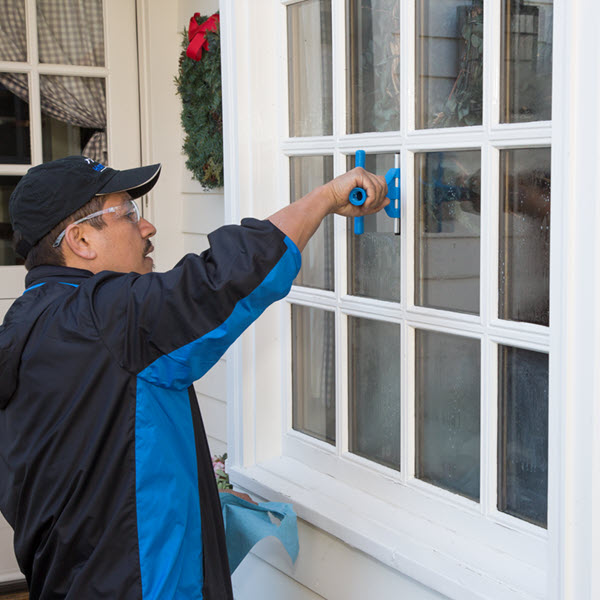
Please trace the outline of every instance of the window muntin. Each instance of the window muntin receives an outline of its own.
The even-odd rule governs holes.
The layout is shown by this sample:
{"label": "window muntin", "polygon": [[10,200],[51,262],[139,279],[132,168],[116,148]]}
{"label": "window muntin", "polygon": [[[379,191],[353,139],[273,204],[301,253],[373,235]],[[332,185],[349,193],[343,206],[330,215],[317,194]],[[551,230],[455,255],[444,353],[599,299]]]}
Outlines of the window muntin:
{"label": "window muntin", "polygon": [[[516,530],[537,531],[542,521],[531,519],[524,511],[500,509],[497,474],[506,466],[497,463],[509,457],[498,452],[496,436],[484,422],[492,418],[496,429],[501,418],[496,407],[501,390],[497,375],[502,353],[498,348],[525,345],[546,356],[550,345],[548,327],[528,321],[522,329],[515,326],[514,320],[499,315],[499,257],[505,250],[498,234],[506,188],[506,157],[550,145],[552,134],[549,123],[521,124],[518,136],[501,122],[500,107],[489,95],[471,103],[474,115],[481,114],[476,122],[427,121],[433,96],[422,93],[419,72],[426,62],[420,48],[419,30],[435,38],[434,23],[423,23],[423,18],[443,19],[443,14],[431,8],[437,3],[415,0],[414,12],[401,8],[405,31],[417,31],[415,38],[401,40],[401,49],[415,42],[415,52],[400,52],[400,75],[413,72],[405,57],[414,56],[414,88],[410,84],[401,95],[401,106],[414,97],[417,119],[413,130],[409,118],[398,131],[354,134],[351,116],[338,120],[348,128],[331,137],[308,140],[289,138],[284,141],[285,155],[305,154],[314,146],[333,155],[336,175],[351,167],[353,151],[360,147],[367,151],[367,167],[383,175],[383,162],[396,155],[395,163],[402,167],[402,226],[393,268],[398,278],[391,277],[381,253],[376,248],[364,274],[359,271],[367,265],[356,250],[366,238],[355,240],[351,224],[337,219],[335,242],[337,260],[346,258],[346,266],[338,262],[333,295],[314,294],[298,286],[289,296],[293,312],[298,302],[332,312],[337,333],[335,354],[341,379],[335,389],[338,419],[335,452],[341,461],[339,474],[348,473],[347,460],[359,453],[361,468],[370,463],[375,474],[381,471],[380,464],[393,467],[383,472],[418,490],[428,489],[461,507],[477,507],[483,521],[507,523]],[[352,346],[354,319],[386,321],[391,331],[399,322],[403,343],[396,370],[400,379],[400,470],[378,459],[376,439],[361,439],[362,453],[356,452],[357,433],[353,429],[353,370],[360,369],[355,357],[361,355],[360,348]],[[439,283],[457,291],[438,294],[439,302],[431,302],[426,289],[434,279],[426,277],[423,265],[425,231],[421,231],[423,198],[436,181],[433,156],[438,158],[437,178],[449,196],[451,187],[468,192],[467,197],[448,201],[446,206],[460,209],[460,226],[468,224],[473,248],[460,252],[459,271],[442,270]],[[437,371],[418,353],[426,346],[431,356],[440,351],[438,341],[448,339],[456,344],[443,355],[447,364],[460,361],[461,343],[467,345],[462,367],[448,368],[451,376],[460,376],[461,369],[468,375],[469,424],[462,432],[448,417],[446,436],[428,443],[426,421],[418,409],[419,397],[422,409],[427,398],[440,407],[453,401],[452,388],[432,392]],[[490,81],[489,68],[500,82],[500,35],[497,50],[485,53],[481,77]],[[462,1],[478,29],[472,35],[484,35],[482,3],[475,0]],[[444,465],[441,454],[458,439],[468,451]],[[371,224],[365,219],[365,230],[385,231],[393,222],[385,215],[378,215]],[[338,38],[338,52],[334,46],[332,58],[337,70],[353,78],[351,67],[345,71],[339,56],[347,57]],[[357,109],[343,94],[338,94],[335,113]],[[334,10],[333,18],[348,24],[347,11]],[[444,226],[456,225],[450,212]],[[296,394],[291,401],[294,412],[299,399]],[[346,93],[354,84],[346,80]],[[456,49],[463,43],[454,38]],[[459,77],[454,72],[452,87]],[[458,14],[454,5],[452,20]],[[427,450],[438,448],[431,456]],[[464,125],[481,125],[470,129]]]}

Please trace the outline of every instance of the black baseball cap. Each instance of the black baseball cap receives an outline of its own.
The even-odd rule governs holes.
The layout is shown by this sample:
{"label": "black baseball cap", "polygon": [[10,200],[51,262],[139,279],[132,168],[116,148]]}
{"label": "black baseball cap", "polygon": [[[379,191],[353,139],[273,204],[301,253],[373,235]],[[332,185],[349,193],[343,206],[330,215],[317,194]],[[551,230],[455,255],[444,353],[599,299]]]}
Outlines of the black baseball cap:
{"label": "black baseball cap", "polygon": [[34,245],[63,220],[89,202],[95,196],[127,191],[134,198],[138,198],[149,192],[157,182],[161,169],[161,164],[157,164],[120,171],[103,165],[87,157],[78,155],[47,162],[31,168],[22,178],[11,195],[9,203],[9,212],[13,230],[19,233],[21,239],[17,242],[16,251],[25,258]]}

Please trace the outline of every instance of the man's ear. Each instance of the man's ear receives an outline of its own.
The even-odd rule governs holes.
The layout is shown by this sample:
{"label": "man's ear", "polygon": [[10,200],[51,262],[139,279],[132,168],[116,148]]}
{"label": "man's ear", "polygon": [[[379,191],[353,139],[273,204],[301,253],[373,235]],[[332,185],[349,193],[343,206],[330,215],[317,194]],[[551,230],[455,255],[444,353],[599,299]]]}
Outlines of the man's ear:
{"label": "man's ear", "polygon": [[67,247],[70,252],[79,257],[86,260],[94,260],[97,256],[97,252],[91,243],[91,239],[86,233],[86,227],[83,227],[79,224],[75,224],[67,228],[63,242]]}

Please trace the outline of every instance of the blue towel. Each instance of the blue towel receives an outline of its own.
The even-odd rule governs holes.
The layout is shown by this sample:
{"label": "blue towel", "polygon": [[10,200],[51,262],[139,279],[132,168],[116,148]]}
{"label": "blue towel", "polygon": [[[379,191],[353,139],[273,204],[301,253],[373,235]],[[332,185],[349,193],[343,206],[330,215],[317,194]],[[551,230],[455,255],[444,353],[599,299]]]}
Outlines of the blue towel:
{"label": "blue towel", "polygon": [[[268,536],[274,536],[280,540],[294,563],[299,551],[297,523],[296,515],[291,505],[284,503],[267,502],[256,505],[246,501],[230,493],[220,493],[230,571],[232,573],[257,542]],[[270,517],[269,512],[281,522],[279,524],[273,523]]]}

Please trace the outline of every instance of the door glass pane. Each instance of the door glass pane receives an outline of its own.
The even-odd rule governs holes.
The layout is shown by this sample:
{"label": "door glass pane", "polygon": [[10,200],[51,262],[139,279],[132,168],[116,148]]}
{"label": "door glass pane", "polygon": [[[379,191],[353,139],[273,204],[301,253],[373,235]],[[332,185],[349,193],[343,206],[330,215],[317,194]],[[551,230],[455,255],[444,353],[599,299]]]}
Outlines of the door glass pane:
{"label": "door glass pane", "polygon": [[552,92],[553,0],[503,0],[503,12],[502,17],[503,27],[502,50],[504,68],[502,72],[501,93],[501,122],[506,123],[538,121],[551,119]]}
{"label": "door glass pane", "polygon": [[43,75],[40,79],[42,122],[43,158],[44,162],[76,154],[83,154],[103,164],[107,164],[105,80],[101,78]]}
{"label": "door glass pane", "polygon": [[0,61],[10,61],[27,62],[27,46],[25,12],[25,0],[3,0],[0,4],[0,9],[2,16],[0,19]]}
{"label": "door glass pane", "polygon": [[288,63],[289,123],[290,136],[312,136],[332,134],[333,128],[332,83],[332,37],[331,0],[306,0],[287,7],[288,31]]}
{"label": "door glass pane", "polygon": [[416,477],[435,485],[475,500],[479,500],[480,465],[480,344],[477,340],[430,331],[416,330]]}
{"label": "door glass pane", "polygon": [[392,323],[361,318],[349,317],[348,323],[349,385],[349,448],[351,452],[398,470],[400,469],[400,326]]}
{"label": "door glass pane", "polygon": [[483,0],[416,0],[416,129],[481,125],[482,121],[483,26]]}
{"label": "door glass pane", "polygon": [[0,176],[0,265],[10,265],[23,264],[23,259],[16,254],[13,248],[12,237],[13,239],[13,231],[10,223],[9,210],[9,202],[10,196],[21,178],[17,176]]}
{"label": "door glass pane", "polygon": [[399,130],[400,126],[399,110],[400,106],[400,41],[399,0],[346,0],[347,17],[346,40],[347,66],[347,132],[352,133]]}
{"label": "door glass pane", "polygon": [[[384,210],[376,214],[364,217],[364,234],[356,235],[353,231],[353,219],[348,219],[347,231],[348,249],[348,292],[353,295],[397,302],[400,302],[400,236],[394,233],[394,219],[388,217]],[[389,169],[394,167],[395,154],[378,154],[376,155],[367,155],[365,163],[366,169],[380,175],[385,175]],[[347,160],[348,169],[354,168],[355,156],[349,156]]]}
{"label": "door glass pane", "polygon": [[17,164],[31,164],[29,101],[29,97],[27,75],[11,73],[0,73],[0,163]]}
{"label": "door glass pane", "polygon": [[[323,221],[302,252],[302,268],[293,284],[329,290],[334,290],[334,226],[333,215],[328,215]],[[333,156],[303,156],[290,158],[290,194],[292,202],[302,197],[318,186],[322,185],[333,178]]]}
{"label": "door glass pane", "polygon": [[417,198],[415,246],[415,305],[475,314],[479,313],[480,247],[480,151],[453,151],[447,152],[419,153],[415,155],[415,171]]}
{"label": "door glass pane", "polygon": [[499,318],[549,326],[550,219],[550,199],[551,177],[550,170],[551,152],[548,147],[501,151],[500,230],[499,267]]}
{"label": "door glass pane", "polygon": [[504,346],[499,346],[499,387],[498,474],[498,510],[541,526],[547,527],[548,453],[548,354]]}
{"label": "door glass pane", "polygon": [[335,336],[334,313],[314,308],[292,305],[292,376],[293,428],[328,443],[335,444],[336,435],[335,367]]}
{"label": "door glass pane", "polygon": [[104,33],[102,0],[62,0],[58,2],[54,0],[37,0],[38,49],[40,62],[45,63],[96,66],[104,66]]}

